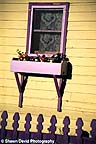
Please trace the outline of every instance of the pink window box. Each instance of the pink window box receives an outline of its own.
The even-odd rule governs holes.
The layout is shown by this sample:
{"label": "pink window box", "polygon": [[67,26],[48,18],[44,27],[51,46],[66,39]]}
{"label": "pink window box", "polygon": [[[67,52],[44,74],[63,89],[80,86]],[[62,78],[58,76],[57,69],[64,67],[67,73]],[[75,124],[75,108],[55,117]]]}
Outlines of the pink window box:
{"label": "pink window box", "polygon": [[57,77],[61,76],[60,77],[68,75],[67,74],[67,62],[65,61],[61,63],[56,63],[40,62],[36,62],[26,61],[22,61],[12,60],[11,63],[11,71],[14,72],[24,73],[37,74],[47,75],[51,76],[52,75],[56,75]]}

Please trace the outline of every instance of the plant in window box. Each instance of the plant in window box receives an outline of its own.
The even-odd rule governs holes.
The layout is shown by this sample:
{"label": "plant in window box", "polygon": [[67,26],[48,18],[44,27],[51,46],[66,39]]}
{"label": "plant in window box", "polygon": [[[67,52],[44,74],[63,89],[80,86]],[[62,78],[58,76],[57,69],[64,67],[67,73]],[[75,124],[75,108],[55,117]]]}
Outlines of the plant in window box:
{"label": "plant in window box", "polygon": [[58,53],[53,54],[52,56],[48,57],[44,54],[42,56],[37,53],[39,52],[34,53],[37,55],[35,56],[31,56],[30,58],[26,52],[25,53],[20,51],[21,50],[17,49],[18,57],[20,61],[26,60],[26,61],[30,60],[28,61],[41,62],[48,62],[57,63],[61,63],[62,60],[67,60],[68,62],[68,57],[67,59],[65,54],[64,56],[63,54],[58,52]]}
{"label": "plant in window box", "polygon": [[19,60],[23,61],[24,60],[29,60],[28,54],[25,52],[25,53],[20,51],[18,48],[17,51]]}

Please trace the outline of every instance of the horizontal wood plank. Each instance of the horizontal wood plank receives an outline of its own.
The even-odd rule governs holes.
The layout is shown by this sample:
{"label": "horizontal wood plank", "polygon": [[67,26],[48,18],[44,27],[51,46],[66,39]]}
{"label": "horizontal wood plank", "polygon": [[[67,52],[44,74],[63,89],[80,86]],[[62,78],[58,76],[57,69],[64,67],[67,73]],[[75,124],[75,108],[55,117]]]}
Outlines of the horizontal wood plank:
{"label": "horizontal wood plank", "polygon": [[96,58],[96,54],[94,53],[96,53],[96,49],[94,48],[93,50],[90,46],[90,49],[85,49],[87,48],[83,49],[77,48],[72,48],[68,49],[68,47],[66,50],[67,56],[71,57],[69,56],[73,57],[72,56],[76,57],[80,57],[85,58],[83,57],[90,58]]}
{"label": "horizontal wood plank", "polygon": [[[23,52],[27,51],[25,49],[27,48],[25,46],[21,46],[9,45],[1,45],[0,52],[0,54],[5,54],[7,57],[8,54],[11,55],[12,59],[13,57],[17,57],[18,56],[17,51],[17,49],[21,50]],[[11,49],[11,50],[10,51],[10,49]]]}
{"label": "horizontal wood plank", "polygon": [[27,12],[23,12],[19,13],[15,12],[0,12],[0,20],[6,20],[19,21],[26,21],[28,16]]}
{"label": "horizontal wood plank", "polygon": [[[78,69],[78,74],[76,73],[76,75],[75,74],[72,76],[72,80],[68,80],[68,83],[70,83],[72,84],[75,83],[75,84],[85,84],[85,85],[93,85],[94,86],[96,81],[96,73],[95,72],[96,71],[96,68],[95,71],[93,71],[94,69],[92,70],[92,72],[94,72],[94,73],[91,73],[91,71],[89,69],[85,69],[85,76],[84,73],[82,73],[82,69],[84,69],[82,68],[82,69]],[[89,70],[89,73],[86,72],[87,71]],[[78,78],[78,81],[77,81]],[[79,71],[81,71],[79,72]],[[75,72],[74,72],[75,73]],[[81,73],[80,73],[81,72]]]}
{"label": "horizontal wood plank", "polygon": [[95,12],[96,10],[96,4],[95,6],[96,3],[92,4],[94,3],[90,3],[90,5],[88,2],[84,4],[85,3],[81,3],[77,2],[78,3],[74,3],[70,5],[69,13],[70,11],[70,13],[77,12],[75,13],[80,12],[78,13],[87,12],[85,13],[91,12]]}
{"label": "horizontal wood plank", "polygon": [[70,13],[69,16],[68,20],[69,22],[72,21],[80,21],[78,22],[82,21],[86,22],[91,21],[96,21],[95,18],[96,18],[95,15],[96,17],[96,12],[92,12],[94,13]]}
{"label": "horizontal wood plank", "polygon": [[[94,31],[95,30],[96,32],[96,25],[95,27],[96,23],[95,21],[93,22],[90,21],[88,22],[81,21],[83,22],[79,21],[76,21],[78,22],[68,22],[68,30],[72,31],[71,30],[74,32],[75,31]],[[95,19],[94,18],[94,20],[95,20]]]}
{"label": "horizontal wood plank", "polygon": [[4,37],[7,38],[5,37],[12,38],[17,38],[15,37],[20,38],[26,38],[27,34],[27,31],[24,29],[19,30],[21,29],[1,29],[0,32],[1,30],[0,35],[0,37]]}
{"label": "horizontal wood plank", "polygon": [[73,65],[84,66],[89,66],[92,67],[90,66],[95,67],[96,65],[96,59],[94,58],[79,58],[73,57],[69,57],[70,60]]}
{"label": "horizontal wood plank", "polygon": [[73,39],[78,40],[96,40],[95,35],[96,37],[96,31],[68,31],[67,35],[67,39],[70,40],[75,40]]}
{"label": "horizontal wood plank", "polygon": [[91,85],[77,84],[69,84],[68,86],[67,84],[66,91],[71,92],[84,93],[89,93],[90,95],[90,93],[94,95],[95,94],[96,96],[96,85]]}
{"label": "horizontal wood plank", "polygon": [[81,40],[83,39],[79,40],[78,39],[76,40],[68,40],[66,46],[66,48],[76,48],[74,49],[78,48],[82,48],[81,49],[82,52],[82,49],[87,48],[85,49],[92,48],[96,48],[96,40]]}
{"label": "horizontal wood plank", "polygon": [[14,21],[6,21],[0,20],[0,30],[6,29],[6,31],[9,30],[13,29],[14,31],[14,29],[17,30],[22,30],[22,29],[26,30],[27,28],[27,21],[16,21],[18,22]]}
{"label": "horizontal wood plank", "polygon": [[10,37],[12,38],[5,37],[7,38],[1,37],[0,40],[0,45],[3,46],[1,45],[6,46],[10,45],[13,46],[17,46],[17,49],[19,46],[26,47],[26,39],[24,38],[14,38]]}
{"label": "horizontal wood plank", "polygon": [[28,5],[25,3],[21,3],[23,4],[19,3],[15,4],[17,3],[1,3],[0,6],[0,11],[3,12],[1,11],[5,12],[9,12],[8,11],[12,12],[16,12],[15,11],[20,13],[21,12],[27,12],[28,10]]}

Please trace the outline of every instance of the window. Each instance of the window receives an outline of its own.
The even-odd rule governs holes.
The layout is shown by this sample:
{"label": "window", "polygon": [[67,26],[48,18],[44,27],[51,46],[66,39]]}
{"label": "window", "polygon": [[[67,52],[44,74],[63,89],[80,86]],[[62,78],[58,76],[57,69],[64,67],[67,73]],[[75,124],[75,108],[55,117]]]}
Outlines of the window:
{"label": "window", "polygon": [[39,54],[50,54],[58,52],[63,53],[65,52],[66,38],[67,20],[68,7],[68,3],[45,3],[41,4],[35,3],[30,3],[29,6],[28,27],[27,44],[27,51],[29,56],[33,55],[38,51]]}

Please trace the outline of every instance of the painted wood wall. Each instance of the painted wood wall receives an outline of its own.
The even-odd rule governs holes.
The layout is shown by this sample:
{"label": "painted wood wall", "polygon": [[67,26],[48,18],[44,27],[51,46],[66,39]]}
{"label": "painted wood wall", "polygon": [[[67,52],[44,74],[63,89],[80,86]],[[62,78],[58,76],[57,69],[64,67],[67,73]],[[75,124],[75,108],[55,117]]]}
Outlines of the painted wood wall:
{"label": "painted wood wall", "polygon": [[42,78],[30,77],[28,82],[24,96],[23,109],[18,108],[18,91],[14,75],[10,70],[10,62],[13,57],[17,57],[16,51],[18,48],[22,51],[25,51],[26,47],[27,18],[28,14],[28,1],[36,2],[36,0],[0,0],[0,114],[4,110],[8,110],[10,118],[8,128],[11,128],[12,116],[15,111],[21,112],[20,129],[23,129],[24,117],[27,112],[32,113],[34,122],[33,129],[37,130],[35,127],[36,119],[39,113],[44,114],[45,120],[44,124],[45,126],[44,128],[47,132],[46,128],[50,123],[50,119],[51,115],[55,114],[58,118],[57,133],[62,126],[62,121],[65,115],[68,115],[71,119],[71,134],[74,134],[75,128],[76,128],[75,123],[77,118],[80,117],[85,121],[84,129],[89,131],[90,127],[90,123],[93,118],[96,118],[96,0],[61,0],[64,2],[70,2],[70,6],[68,23],[67,44],[67,48],[66,53],[70,60],[73,66],[73,73],[72,80],[68,80],[67,83],[63,100],[63,111],[60,113],[57,112],[57,96],[54,84],[52,79],[46,78]]}

